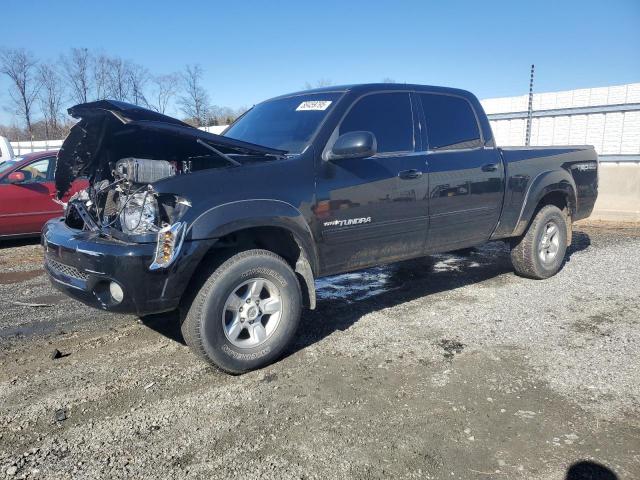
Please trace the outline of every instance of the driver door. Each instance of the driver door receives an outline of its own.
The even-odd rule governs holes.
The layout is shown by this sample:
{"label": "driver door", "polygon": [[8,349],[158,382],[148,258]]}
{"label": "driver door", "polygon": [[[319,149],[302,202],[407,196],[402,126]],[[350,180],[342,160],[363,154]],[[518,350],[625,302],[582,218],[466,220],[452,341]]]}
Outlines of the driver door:
{"label": "driver door", "polygon": [[0,235],[25,235],[39,233],[44,223],[49,219],[62,213],[62,207],[53,201],[55,190],[53,178],[53,171],[55,167],[55,157],[47,157],[35,161],[14,171],[23,173],[25,180],[19,183],[8,183],[6,175],[0,184]]}
{"label": "driver door", "polygon": [[317,186],[317,201],[313,210],[322,237],[318,248],[324,273],[337,273],[418,255],[423,252],[428,222],[428,177],[423,157],[417,154],[419,137],[414,131],[413,99],[409,92],[379,92],[365,95],[356,100],[340,122],[329,142],[328,148],[344,133],[355,131],[369,131],[375,135],[377,142],[377,154],[367,158],[322,161]]}

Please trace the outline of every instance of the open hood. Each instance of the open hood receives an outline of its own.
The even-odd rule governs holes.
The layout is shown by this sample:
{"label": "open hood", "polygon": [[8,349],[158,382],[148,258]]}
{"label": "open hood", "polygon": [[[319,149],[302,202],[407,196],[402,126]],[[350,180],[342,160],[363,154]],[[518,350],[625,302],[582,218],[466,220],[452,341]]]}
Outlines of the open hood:
{"label": "open hood", "polygon": [[211,150],[199,142],[212,146],[223,155],[233,154],[282,157],[287,152],[245,142],[206,132],[193,127],[177,119],[128,103],[111,100],[103,100],[77,105],[67,110],[70,115],[80,120],[71,130],[59,151],[55,175],[55,180],[58,199],[62,197],[76,177],[83,176],[106,178],[109,174],[109,165],[121,158],[132,157],[173,161],[182,161],[211,154]]}

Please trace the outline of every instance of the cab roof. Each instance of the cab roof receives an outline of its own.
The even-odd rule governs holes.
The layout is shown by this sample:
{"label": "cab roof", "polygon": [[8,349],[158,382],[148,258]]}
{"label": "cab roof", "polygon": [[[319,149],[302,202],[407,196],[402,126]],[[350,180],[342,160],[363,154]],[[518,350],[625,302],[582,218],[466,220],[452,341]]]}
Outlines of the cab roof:
{"label": "cab roof", "polygon": [[482,106],[476,96],[469,91],[455,88],[425,85],[400,83],[369,83],[367,84],[358,84],[334,86],[330,86],[296,92],[278,96],[265,101],[268,101],[300,95],[331,92],[348,93],[353,93],[358,96],[372,92],[383,91],[409,91],[431,93],[455,95],[466,99],[473,107],[476,113],[479,124],[482,131],[484,141],[487,146],[495,146],[495,141],[492,130],[487,117]]}
{"label": "cab roof", "polygon": [[472,100],[477,101],[476,97],[469,91],[456,88],[437,86],[401,83],[367,83],[363,84],[355,84],[328,86],[312,89],[299,91],[277,96],[269,100],[299,95],[319,93],[336,92],[351,92],[364,94],[371,92],[383,90],[406,91],[420,91],[438,93],[445,93],[454,94]]}

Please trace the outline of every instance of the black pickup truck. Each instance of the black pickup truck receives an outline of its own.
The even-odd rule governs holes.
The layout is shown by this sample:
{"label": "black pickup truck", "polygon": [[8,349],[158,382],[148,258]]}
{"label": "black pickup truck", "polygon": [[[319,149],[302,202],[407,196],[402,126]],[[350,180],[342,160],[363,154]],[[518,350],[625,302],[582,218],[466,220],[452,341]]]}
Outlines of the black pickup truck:
{"label": "black pickup truck", "polygon": [[316,308],[314,278],[501,240],[509,243],[516,273],[541,280],[558,272],[571,239],[572,222],[589,216],[597,196],[598,160],[593,147],[497,148],[486,114],[475,96],[464,90],[416,85],[372,84],[325,88],[280,96],[256,105],[220,135],[211,134],[164,115],[113,100],[76,105],[68,113],[79,119],[59,151],[55,180],[60,199],[77,176],[89,176],[91,186],[75,195],[66,206],[65,217],[47,222],[42,235],[46,268],[54,287],[95,308],[141,315],[181,309],[182,334],[191,348],[203,358],[229,372],[237,373],[261,367],[277,359],[295,334],[303,307]]}

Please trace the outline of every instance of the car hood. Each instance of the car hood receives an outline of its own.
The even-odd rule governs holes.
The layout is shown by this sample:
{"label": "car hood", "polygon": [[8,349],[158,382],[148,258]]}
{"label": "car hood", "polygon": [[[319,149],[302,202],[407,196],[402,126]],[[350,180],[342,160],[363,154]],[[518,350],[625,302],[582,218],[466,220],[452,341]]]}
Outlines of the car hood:
{"label": "car hood", "polygon": [[110,164],[125,156],[178,161],[200,155],[211,154],[210,150],[200,144],[198,140],[212,146],[223,155],[234,154],[282,157],[286,152],[206,132],[193,127],[177,119],[139,106],[112,100],[102,100],[77,105],[68,109],[68,114],[80,120],[71,130],[58,153],[55,180],[58,199],[62,197],[69,189],[73,180],[79,176],[87,176],[91,179],[108,173]]}

